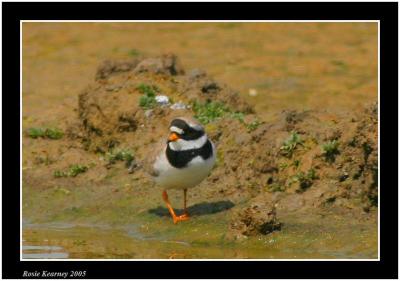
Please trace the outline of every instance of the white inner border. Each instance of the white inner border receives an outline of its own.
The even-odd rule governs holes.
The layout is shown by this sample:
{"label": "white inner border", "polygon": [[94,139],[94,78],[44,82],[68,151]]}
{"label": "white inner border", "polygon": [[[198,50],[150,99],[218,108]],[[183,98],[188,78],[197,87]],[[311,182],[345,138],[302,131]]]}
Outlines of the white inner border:
{"label": "white inner border", "polygon": [[[20,161],[21,165],[20,172],[20,261],[111,261],[192,261],[273,261],[380,261],[380,171],[380,115],[380,20],[289,20],[207,20],[124,20],[21,20],[20,23]],[[378,23],[378,29],[377,47],[378,57],[378,258],[374,259],[26,259],[22,258],[22,162],[22,90],[22,35],[22,24],[26,22],[46,22],[50,23],[85,22],[89,23],[102,22],[109,23],[120,22],[133,23],[137,22],[141,23],[162,22],[174,22],[178,23],[183,22],[204,23],[225,22],[259,23],[288,23],[293,22],[297,23],[324,22],[328,23],[335,22],[343,23],[358,22],[363,22]]]}

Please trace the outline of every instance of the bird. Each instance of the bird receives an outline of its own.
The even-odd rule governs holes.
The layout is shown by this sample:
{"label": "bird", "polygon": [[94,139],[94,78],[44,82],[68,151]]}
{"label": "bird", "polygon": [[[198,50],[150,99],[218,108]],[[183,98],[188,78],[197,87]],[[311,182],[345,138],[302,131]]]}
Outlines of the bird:
{"label": "bird", "polygon": [[[179,117],[172,120],[169,127],[169,136],[161,144],[160,148],[153,151],[153,156],[149,156],[145,169],[157,185],[163,188],[162,197],[175,224],[181,221],[188,220],[190,217],[187,208],[187,191],[202,182],[210,173],[215,164],[216,156],[216,147],[207,135],[203,126],[196,119],[185,117]],[[177,216],[169,200],[167,190],[174,189],[183,190],[184,202],[184,214]]]}

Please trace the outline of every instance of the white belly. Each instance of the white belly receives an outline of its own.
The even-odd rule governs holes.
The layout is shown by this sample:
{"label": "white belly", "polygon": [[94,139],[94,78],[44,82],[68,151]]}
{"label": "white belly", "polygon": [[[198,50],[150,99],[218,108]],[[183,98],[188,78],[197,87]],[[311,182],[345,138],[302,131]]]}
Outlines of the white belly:
{"label": "white belly", "polygon": [[153,167],[159,172],[158,176],[154,178],[157,184],[165,189],[180,189],[191,188],[197,185],[208,176],[215,163],[215,151],[213,151],[213,156],[204,161],[199,155],[191,161],[186,167],[182,168],[176,168],[170,165],[166,157],[165,153],[162,153],[157,159]]}

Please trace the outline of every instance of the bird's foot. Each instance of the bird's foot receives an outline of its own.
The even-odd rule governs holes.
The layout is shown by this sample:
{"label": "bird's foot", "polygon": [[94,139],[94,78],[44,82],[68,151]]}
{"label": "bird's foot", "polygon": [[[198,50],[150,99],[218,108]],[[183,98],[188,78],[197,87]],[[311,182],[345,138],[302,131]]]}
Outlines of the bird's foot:
{"label": "bird's foot", "polygon": [[180,221],[184,221],[189,220],[190,216],[186,213],[182,214],[184,215],[176,216],[173,217],[174,224],[178,223]]}

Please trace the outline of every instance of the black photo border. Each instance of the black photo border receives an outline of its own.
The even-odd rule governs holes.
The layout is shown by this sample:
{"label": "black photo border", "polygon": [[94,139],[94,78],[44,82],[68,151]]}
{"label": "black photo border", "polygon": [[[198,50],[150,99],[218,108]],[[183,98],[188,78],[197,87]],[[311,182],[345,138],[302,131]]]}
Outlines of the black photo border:
{"label": "black photo border", "polygon": [[[316,2],[228,3],[193,2],[155,3],[66,2],[2,2],[3,57],[2,90],[3,161],[2,202],[2,278],[22,278],[24,271],[80,271],[87,270],[86,278],[271,278],[397,278],[398,274],[398,163],[397,154],[398,140],[397,136],[398,74],[398,6],[397,2],[328,2],[320,3]],[[20,261],[20,208],[19,204],[20,164],[20,59],[20,20],[223,20],[380,20],[380,176],[381,183],[380,198],[380,261],[208,261]]]}

